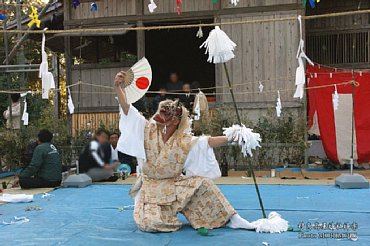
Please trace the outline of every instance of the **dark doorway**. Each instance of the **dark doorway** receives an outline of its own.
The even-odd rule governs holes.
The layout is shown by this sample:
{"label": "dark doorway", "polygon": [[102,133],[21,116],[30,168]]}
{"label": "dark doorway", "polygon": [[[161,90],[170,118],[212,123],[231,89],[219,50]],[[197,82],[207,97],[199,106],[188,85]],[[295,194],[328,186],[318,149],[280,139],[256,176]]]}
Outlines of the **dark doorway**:
{"label": "dark doorway", "polygon": [[[178,72],[181,81],[191,83],[195,81],[199,82],[201,88],[215,86],[215,65],[207,62],[208,55],[205,55],[205,49],[199,49],[200,45],[205,41],[209,33],[213,29],[210,27],[203,27],[203,38],[196,37],[196,34],[199,28],[162,30],[157,31],[146,31],[145,35],[146,47],[145,53],[147,58],[151,64],[153,72],[153,78],[151,90],[158,90],[161,86],[165,86],[169,79],[169,74],[172,72]],[[170,24],[185,24],[176,22]],[[206,90],[207,94],[212,91]],[[152,26],[157,24],[151,23]]]}

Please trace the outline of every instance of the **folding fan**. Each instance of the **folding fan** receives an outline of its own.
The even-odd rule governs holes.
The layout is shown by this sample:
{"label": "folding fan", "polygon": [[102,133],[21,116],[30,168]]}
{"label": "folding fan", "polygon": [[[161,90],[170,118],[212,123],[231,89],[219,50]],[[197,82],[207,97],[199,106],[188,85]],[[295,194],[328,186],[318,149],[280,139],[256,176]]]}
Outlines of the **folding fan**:
{"label": "folding fan", "polygon": [[125,81],[123,85],[126,95],[127,103],[131,104],[137,101],[145,95],[149,88],[151,84],[152,76],[152,72],[151,67],[147,59],[144,57],[135,64],[126,72],[126,76]]}

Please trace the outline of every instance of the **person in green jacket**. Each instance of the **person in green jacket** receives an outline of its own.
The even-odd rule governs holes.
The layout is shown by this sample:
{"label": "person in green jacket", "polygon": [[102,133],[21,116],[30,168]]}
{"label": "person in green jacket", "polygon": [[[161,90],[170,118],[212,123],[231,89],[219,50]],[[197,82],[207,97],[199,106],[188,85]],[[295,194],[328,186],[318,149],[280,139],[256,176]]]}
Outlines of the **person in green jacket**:
{"label": "person in green jacket", "polygon": [[57,149],[51,142],[53,134],[45,128],[38,133],[38,146],[35,148],[31,162],[25,169],[23,169],[19,175],[19,185],[23,188],[35,188],[52,187],[56,187],[60,185],[62,178],[62,167],[60,157]]}

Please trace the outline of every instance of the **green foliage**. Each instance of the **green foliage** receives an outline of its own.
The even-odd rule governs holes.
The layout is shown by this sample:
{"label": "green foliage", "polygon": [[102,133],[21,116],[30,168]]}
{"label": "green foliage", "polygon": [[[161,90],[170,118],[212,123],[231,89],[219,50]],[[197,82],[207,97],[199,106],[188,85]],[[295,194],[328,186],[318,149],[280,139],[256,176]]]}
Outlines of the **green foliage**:
{"label": "green foliage", "polygon": [[255,131],[260,133],[262,138],[263,142],[268,143],[302,143],[304,140],[304,134],[305,130],[304,119],[301,117],[297,117],[290,113],[286,113],[281,116],[283,117],[276,117],[276,112],[269,109],[267,113],[257,121],[259,122],[254,126]]}
{"label": "green foliage", "polygon": [[21,154],[20,150],[23,150],[25,145],[24,139],[20,137],[20,135],[18,131],[5,130],[5,131],[0,132],[1,141],[0,142],[0,153],[2,164],[3,167],[7,166],[7,170],[16,170],[20,165],[21,158]]}
{"label": "green foliage", "polygon": [[54,107],[50,104],[46,104],[38,114],[40,116],[37,118],[30,117],[30,125],[19,130],[8,130],[4,128],[0,128],[0,135],[1,139],[0,144],[0,157],[2,166],[6,166],[8,170],[15,170],[21,166],[21,162],[22,154],[30,140],[37,140],[37,135],[40,129],[47,129],[51,131],[54,136],[52,141],[57,147],[60,153],[61,159],[63,164],[68,166],[77,158],[82,148],[90,139],[91,135],[87,130],[83,130],[76,132],[75,137],[72,137],[69,130],[67,119],[64,118],[60,119],[55,119],[54,114]]}

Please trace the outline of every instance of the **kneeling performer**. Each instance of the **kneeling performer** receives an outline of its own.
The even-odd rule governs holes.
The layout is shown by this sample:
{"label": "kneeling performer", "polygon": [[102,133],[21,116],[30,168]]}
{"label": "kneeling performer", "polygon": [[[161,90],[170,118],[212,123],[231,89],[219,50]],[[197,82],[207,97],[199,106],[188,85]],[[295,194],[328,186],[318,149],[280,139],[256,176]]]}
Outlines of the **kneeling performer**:
{"label": "kneeling performer", "polygon": [[114,84],[118,97],[120,106],[120,126],[121,136],[118,142],[118,150],[126,154],[137,157],[139,161],[138,171],[140,174],[136,183],[130,192],[135,198],[134,219],[137,225],[142,231],[153,232],[168,232],[175,231],[181,228],[181,223],[177,218],[177,213],[182,213],[194,229],[203,228],[212,229],[225,226],[233,228],[255,229],[255,225],[240,217],[218,188],[209,177],[215,178],[220,176],[220,171],[212,148],[228,144],[228,138],[224,136],[214,137],[195,137],[190,134],[190,127],[188,115],[188,111],[176,101],[167,100],[160,103],[157,113],[148,121],[131,105],[127,103],[125,92],[121,86],[125,80],[125,72],[119,72],[115,78]]}

